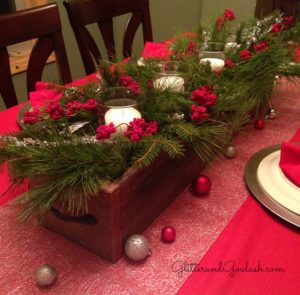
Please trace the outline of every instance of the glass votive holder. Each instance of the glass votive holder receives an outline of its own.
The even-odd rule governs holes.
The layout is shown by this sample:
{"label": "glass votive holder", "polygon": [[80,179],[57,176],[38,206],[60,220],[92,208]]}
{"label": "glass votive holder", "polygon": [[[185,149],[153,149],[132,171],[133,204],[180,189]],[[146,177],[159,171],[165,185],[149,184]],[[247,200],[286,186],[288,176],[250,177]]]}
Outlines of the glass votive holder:
{"label": "glass votive holder", "polygon": [[225,52],[224,54],[225,45],[224,43],[216,42],[208,42],[204,44],[203,44],[200,51],[199,56],[201,58],[214,58],[225,59]]}
{"label": "glass votive holder", "polygon": [[223,69],[225,65],[225,51],[224,53],[225,46],[223,43],[215,42],[207,42],[207,43],[203,45],[202,50],[201,50],[199,55],[201,64],[209,63],[212,71],[215,72],[221,72]]}
{"label": "glass votive holder", "polygon": [[164,90],[168,90],[176,92],[183,92],[184,90],[184,77],[183,79],[181,72],[180,74],[180,69],[181,65],[179,61],[163,61],[157,63],[158,73],[156,78],[153,83],[154,87],[155,88],[163,91]]}
{"label": "glass votive holder", "polygon": [[106,125],[113,123],[117,130],[116,134],[121,134],[125,132],[128,128],[130,122],[135,118],[141,118],[141,113],[135,108],[137,104],[138,103],[134,100],[129,98],[114,98],[116,99],[112,99],[105,102],[105,106],[109,108],[108,109],[105,114],[104,119]]}
{"label": "glass votive holder", "polygon": [[115,87],[109,87],[103,90],[103,96],[105,101],[108,100],[110,100],[122,98],[134,98],[135,95],[134,94],[129,88],[122,86],[117,86]]}

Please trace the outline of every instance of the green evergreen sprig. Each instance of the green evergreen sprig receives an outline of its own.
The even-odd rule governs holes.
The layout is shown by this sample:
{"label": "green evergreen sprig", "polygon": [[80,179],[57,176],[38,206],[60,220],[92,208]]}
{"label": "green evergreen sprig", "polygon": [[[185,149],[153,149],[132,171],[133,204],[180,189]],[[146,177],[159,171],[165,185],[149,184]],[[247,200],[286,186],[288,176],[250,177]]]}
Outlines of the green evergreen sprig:
{"label": "green evergreen sprig", "polygon": [[[253,20],[242,23],[236,35],[240,46],[226,51],[226,58],[231,59],[235,66],[231,68],[225,68],[222,74],[213,73],[208,64],[200,64],[197,51],[200,45],[208,41],[225,41],[231,32],[224,27],[214,35],[213,31],[198,29],[196,39],[188,34],[177,34],[173,40],[173,55],[171,59],[180,61],[180,74],[185,79],[184,92],[175,92],[171,89],[157,89],[153,86],[154,82],[163,72],[156,59],[146,59],[144,67],[139,67],[134,59],[113,64],[109,62],[102,62],[99,69],[102,79],[80,87],[69,87],[54,85],[49,85],[63,95],[59,102],[65,109],[69,103],[76,101],[84,103],[91,98],[97,99],[97,110],[90,111],[82,109],[77,111],[71,116],[63,116],[58,120],[51,120],[49,114],[42,109],[40,120],[33,125],[27,124],[20,134],[0,137],[0,163],[7,161],[13,187],[30,179],[30,189],[19,197],[16,202],[24,208],[20,218],[43,217],[50,208],[56,204],[69,214],[86,213],[88,198],[96,196],[106,184],[122,176],[127,169],[132,166],[144,169],[150,166],[162,153],[173,159],[183,157],[190,148],[194,149],[203,163],[208,163],[215,157],[222,154],[224,148],[241,129],[252,119],[262,115],[268,106],[276,75],[284,75],[291,79],[300,75],[300,66],[290,63],[292,49],[287,40],[297,40],[300,33],[300,24],[296,23],[290,30],[284,30],[277,34],[270,34],[271,25],[282,16],[277,12],[262,20]],[[105,104],[110,88],[118,86],[121,75],[131,77],[140,85],[140,94],[133,97],[137,100],[137,107],[146,121],[157,121],[159,130],[153,135],[143,136],[136,142],[123,135],[115,135],[108,140],[95,140],[96,129],[104,123]],[[200,123],[193,122],[191,106],[197,103],[191,99],[191,93],[199,87],[211,85],[218,97],[216,104],[207,107],[209,118]],[[257,52],[253,45],[263,41],[268,41],[267,49]],[[245,62],[239,55],[242,50],[250,50],[252,57]],[[196,44],[194,50],[190,50],[191,40]],[[85,122],[79,129],[69,128]],[[216,31],[216,22],[212,26]]]}

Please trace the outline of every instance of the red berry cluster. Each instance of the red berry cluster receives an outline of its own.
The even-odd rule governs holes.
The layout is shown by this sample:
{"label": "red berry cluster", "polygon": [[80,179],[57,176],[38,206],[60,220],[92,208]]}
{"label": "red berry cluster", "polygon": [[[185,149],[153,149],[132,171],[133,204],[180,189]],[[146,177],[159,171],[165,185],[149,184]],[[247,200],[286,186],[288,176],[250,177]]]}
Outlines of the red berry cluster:
{"label": "red berry cluster", "polygon": [[227,68],[231,68],[235,67],[235,63],[230,59],[226,59],[225,62],[225,67]]}
{"label": "red berry cluster", "polygon": [[294,21],[295,21],[293,16],[286,16],[285,18],[284,16],[282,22],[276,22],[276,23],[272,25],[272,32],[275,33],[279,33],[280,31],[289,29],[294,23]]}
{"label": "red berry cluster", "polygon": [[191,118],[192,120],[198,122],[196,123],[201,123],[205,120],[209,118],[209,115],[207,113],[207,109],[205,107],[201,106],[192,105],[191,110],[192,108],[192,114]]}
{"label": "red berry cluster", "polygon": [[[257,44],[254,44],[253,47],[254,51],[257,53],[267,50],[269,47],[269,45],[268,41],[263,41]],[[250,50],[242,50],[239,55],[242,60],[246,61],[252,58],[253,55],[252,54]]]}
{"label": "red berry cluster", "polygon": [[96,110],[97,106],[97,102],[95,98],[88,99],[85,103],[83,103],[79,102],[81,101],[75,100],[67,103],[66,108],[66,109],[58,102],[51,102],[46,110],[46,112],[50,114],[50,117],[54,120],[58,120],[64,116],[68,116],[66,117],[72,116],[78,111],[82,110],[85,111],[91,111]]}
{"label": "red berry cluster", "polygon": [[157,132],[158,128],[158,123],[155,121],[150,122],[146,122],[144,119],[134,118],[129,124],[128,130],[123,133],[126,137],[130,138],[131,141],[136,142],[140,140],[142,138],[146,136],[152,135]]}
{"label": "red berry cluster", "polygon": [[29,111],[24,113],[23,120],[24,124],[35,124],[39,119],[39,114],[40,114],[39,110],[32,110],[34,111]]}
{"label": "red berry cluster", "polygon": [[216,21],[216,26],[218,31],[222,31],[221,30],[225,23],[225,21],[233,21],[235,18],[235,16],[232,10],[228,9],[226,9],[223,14],[224,15],[219,16]]}
{"label": "red berry cluster", "polygon": [[108,124],[110,125],[100,125],[96,130],[96,138],[97,140],[108,139],[110,138],[111,134],[116,132],[116,128],[113,123]]}
{"label": "red berry cluster", "polygon": [[213,86],[209,85],[204,85],[206,86],[199,86],[196,90],[192,92],[191,97],[192,100],[197,102],[200,105],[208,106],[212,106],[216,104],[217,99],[217,95],[212,91],[214,90]]}
{"label": "red berry cluster", "polygon": [[268,49],[268,41],[263,41],[257,44],[253,45],[253,48],[256,52],[260,52],[265,50]]}
{"label": "red berry cluster", "polygon": [[199,86],[196,90],[192,92],[191,97],[191,99],[199,104],[201,106],[194,105],[193,104],[191,108],[192,112],[191,119],[196,122],[201,124],[204,120],[209,118],[206,107],[210,107],[215,105],[218,97],[217,96],[213,91],[214,91],[214,87],[211,85],[206,85],[204,86]]}
{"label": "red berry cluster", "polygon": [[252,56],[251,52],[248,50],[244,50],[240,52],[239,56],[240,56],[242,60],[246,61],[250,59]]}
{"label": "red berry cluster", "polygon": [[62,105],[58,102],[51,102],[47,108],[46,111],[50,116],[51,118],[52,119],[56,121],[63,117],[65,115],[65,111]]}
{"label": "red berry cluster", "polygon": [[124,75],[120,77],[119,82],[120,85],[126,87],[133,93],[136,95],[139,95],[141,91],[140,85],[131,77],[129,76]]}

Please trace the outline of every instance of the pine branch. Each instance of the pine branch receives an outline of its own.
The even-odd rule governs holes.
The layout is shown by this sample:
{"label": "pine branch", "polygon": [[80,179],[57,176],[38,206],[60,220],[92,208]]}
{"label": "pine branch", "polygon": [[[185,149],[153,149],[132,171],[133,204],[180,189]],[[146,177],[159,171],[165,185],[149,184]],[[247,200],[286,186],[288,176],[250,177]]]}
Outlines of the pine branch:
{"label": "pine branch", "polygon": [[171,139],[160,135],[157,136],[147,137],[140,141],[141,146],[138,152],[133,158],[133,163],[140,168],[144,168],[150,166],[157,157],[162,149],[164,151],[172,158],[179,157],[183,156],[183,145],[179,141],[175,139]]}

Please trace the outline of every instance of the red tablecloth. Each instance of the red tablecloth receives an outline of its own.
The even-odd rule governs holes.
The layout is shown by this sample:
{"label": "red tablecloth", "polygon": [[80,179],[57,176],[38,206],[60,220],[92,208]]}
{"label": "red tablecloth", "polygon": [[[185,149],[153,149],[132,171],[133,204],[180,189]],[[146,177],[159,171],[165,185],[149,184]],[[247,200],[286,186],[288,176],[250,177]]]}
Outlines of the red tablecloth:
{"label": "red tablecloth", "polygon": [[[220,236],[198,265],[189,265],[179,261],[176,267],[179,274],[182,271],[193,271],[192,275],[188,278],[178,293],[178,295],[198,294],[217,295],[225,294],[262,295],[268,294],[275,295],[295,295],[300,294],[300,230],[288,224],[265,209],[255,201],[253,197],[249,196]],[[300,137],[300,128],[297,133],[290,141],[299,141]]]}
{"label": "red tablecloth", "polygon": [[[11,120],[11,118],[16,118],[19,111],[23,104],[22,104],[9,109],[5,111],[1,112],[0,119],[0,135],[12,133],[17,131],[21,129],[20,128],[17,122],[17,120]],[[8,201],[12,199],[21,192],[23,188],[20,188],[20,190],[13,192],[11,192],[2,196],[1,196],[9,187],[9,182],[8,178],[7,173],[3,172],[5,173],[0,173],[0,206]],[[0,169],[4,171],[6,170],[6,165],[4,164],[0,166]]]}
{"label": "red tablecloth", "polygon": [[[24,103],[21,104],[6,110],[0,113],[0,135],[3,135],[18,132],[20,129],[17,120],[11,118],[17,118],[18,114]],[[61,96],[62,95],[54,90],[49,90],[48,87],[49,83],[41,82],[36,83],[36,91],[30,93],[30,100],[35,108],[45,104],[47,102]],[[6,171],[6,166],[4,163],[0,168],[4,173],[0,173],[0,206],[12,199],[25,190],[26,190],[26,186],[24,187],[20,187],[15,191],[11,191],[7,194],[2,194],[9,189],[10,183]],[[98,80],[97,74],[94,73],[90,75],[78,80],[71,82],[68,86],[76,87],[81,86],[93,81]]]}

